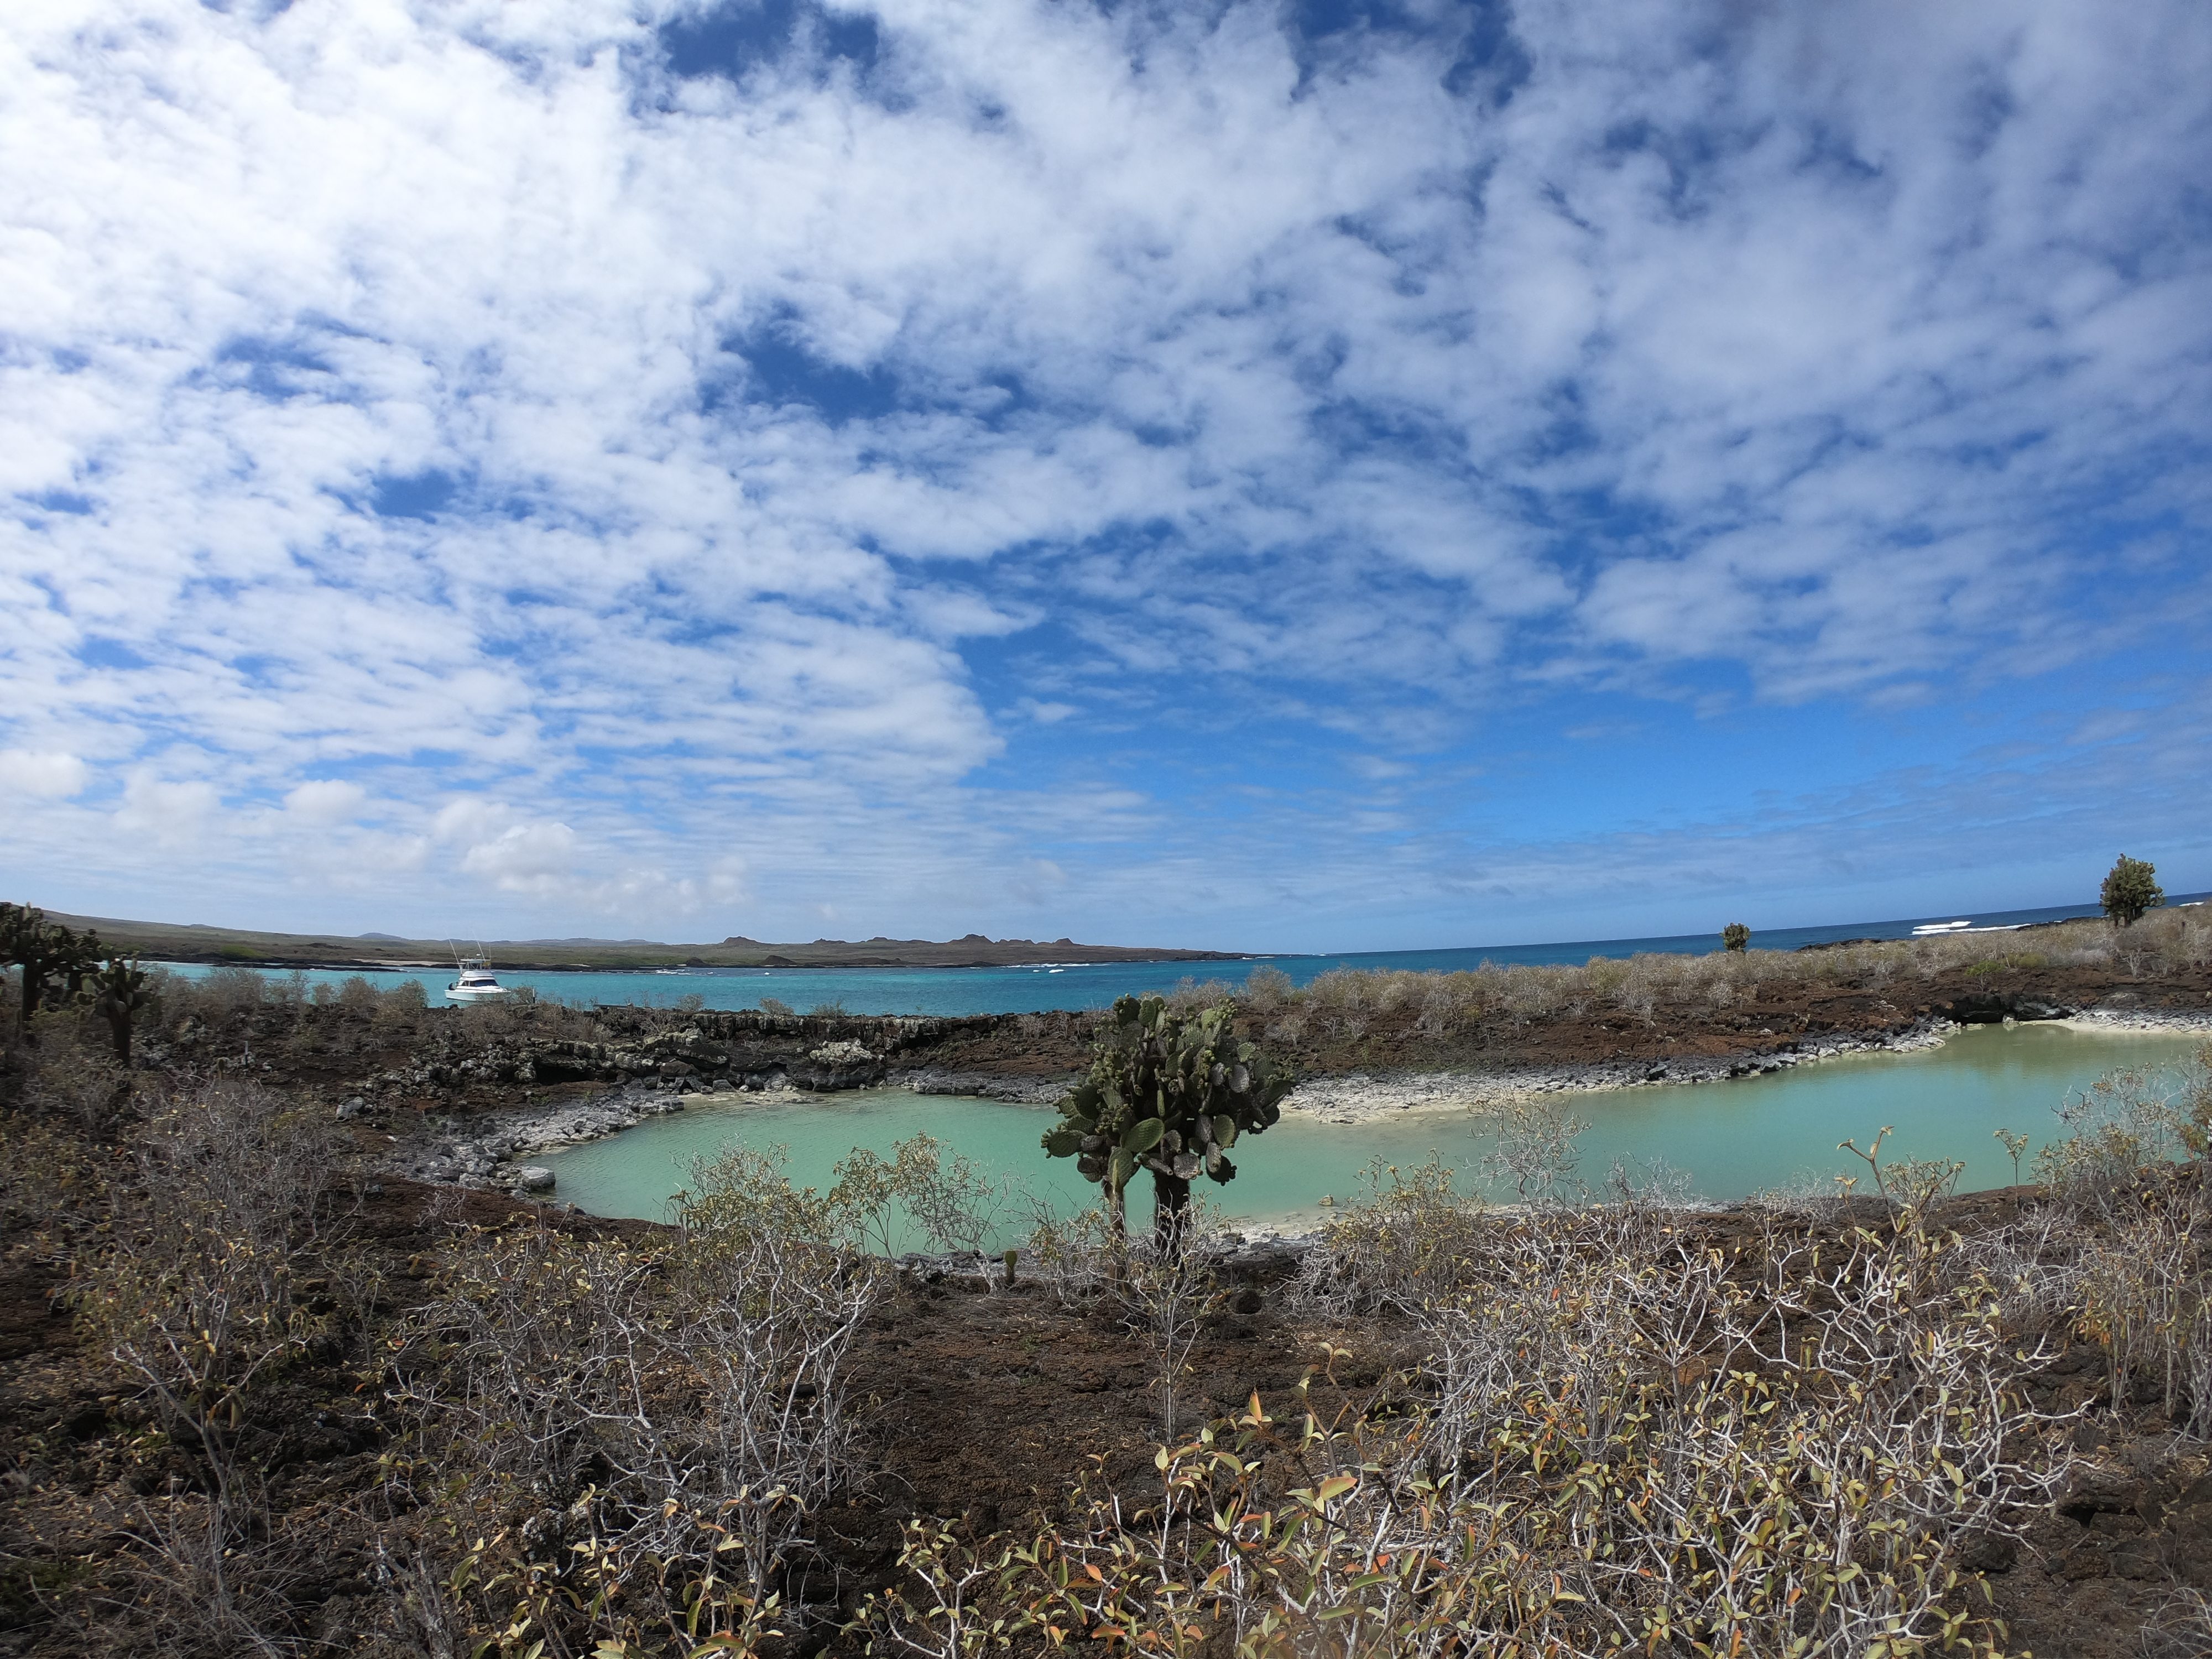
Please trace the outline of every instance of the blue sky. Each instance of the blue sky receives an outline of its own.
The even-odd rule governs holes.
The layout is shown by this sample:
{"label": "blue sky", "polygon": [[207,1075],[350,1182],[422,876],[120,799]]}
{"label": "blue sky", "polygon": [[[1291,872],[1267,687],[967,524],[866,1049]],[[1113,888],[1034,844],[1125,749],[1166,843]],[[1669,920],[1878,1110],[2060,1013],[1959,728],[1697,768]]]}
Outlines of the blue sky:
{"label": "blue sky", "polygon": [[2087,900],[2116,853],[2154,859],[2171,891],[2212,887],[2206,619],[2212,605],[2212,23],[2201,6],[1315,5],[611,0],[59,0],[0,22],[0,834],[8,893],[66,910],[291,929],[532,936],[1019,936],[1278,950],[1402,948],[1785,925]]}

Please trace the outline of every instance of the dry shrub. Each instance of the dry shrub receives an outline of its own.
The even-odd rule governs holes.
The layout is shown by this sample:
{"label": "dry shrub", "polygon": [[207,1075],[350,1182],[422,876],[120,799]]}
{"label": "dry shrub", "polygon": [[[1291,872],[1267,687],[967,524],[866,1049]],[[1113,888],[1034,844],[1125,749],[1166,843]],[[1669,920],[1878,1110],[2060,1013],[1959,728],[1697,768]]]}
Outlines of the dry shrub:
{"label": "dry shrub", "polygon": [[2142,1394],[2156,1400],[2167,1417],[2198,1439],[2212,1436],[2212,1302],[2205,1290],[2212,1231],[2207,1227],[2200,1192],[2193,1188],[2183,1192],[2145,1193],[2138,1211],[2091,1243],[2083,1254],[2078,1277],[2081,1330],[2106,1346],[2111,1400],[2124,1404],[2141,1382]]}
{"label": "dry shrub", "polygon": [[902,1583],[865,1610],[878,1650],[946,1656],[1103,1637],[1136,1651],[1366,1655],[1994,1651],[2002,1638],[1962,1556],[2045,1492],[2046,1474],[2024,1461],[2039,1422],[2008,1387],[2019,1361],[1987,1311],[1990,1287],[1976,1274],[1946,1278],[1947,1241],[1867,1230],[1819,1251],[1778,1223],[1739,1264],[1697,1243],[1662,1210],[1628,1205],[1485,1218],[1427,1168],[1387,1182],[1325,1239],[1316,1282],[1385,1293],[1420,1322],[1431,1355],[1412,1385],[1332,1423],[1276,1424],[1259,1407],[1159,1453],[1160,1502],[1139,1515],[1102,1498],[1033,1539],[966,1542],[939,1522],[908,1524]]}
{"label": "dry shrub", "polygon": [[2118,1070],[2056,1109],[2068,1133],[2039,1149],[2035,1164],[2043,1200],[2008,1229],[1975,1242],[1990,1279],[2008,1286],[2003,1311],[2016,1328],[2036,1329],[2067,1323],[2106,1349],[2109,1404],[2156,1403],[2169,1420],[2195,1437],[2212,1437],[2212,1301],[2205,1289],[2212,1262],[2212,1216],[2203,1182],[2206,1154],[2212,1141],[2212,1044],[2185,1067]]}
{"label": "dry shrub", "polygon": [[1193,1013],[1224,1004],[1234,1004],[1241,988],[1231,982],[1218,979],[1201,982],[1186,975],[1166,997],[1169,1006],[1180,1013]]}
{"label": "dry shrub", "polygon": [[2196,1586],[2185,1586],[2176,1590],[2147,1626],[2143,1634],[2143,1650],[2149,1659],[2203,1659],[2203,1656],[2212,1651],[2212,1597]]}
{"label": "dry shrub", "polygon": [[1289,975],[1279,969],[1264,963],[1251,969],[1239,994],[1239,1000],[1244,1006],[1261,1015],[1269,1013],[1293,997],[1296,988]]}
{"label": "dry shrub", "polygon": [[409,1616],[515,1652],[543,1640],[550,1652],[688,1651],[706,1631],[725,1631],[747,1653],[773,1628],[799,1634],[833,1616],[834,1589],[811,1546],[811,1522],[824,1500],[860,1480],[854,1421],[846,1407],[847,1358],[862,1320],[884,1289],[883,1266],[842,1249],[825,1229],[823,1200],[789,1187],[769,1161],[742,1157],[705,1170],[679,1203],[683,1227],[674,1246],[651,1253],[544,1236],[469,1239],[456,1252],[439,1297],[412,1320],[410,1409],[428,1427],[422,1457],[396,1474],[409,1504],[432,1492],[471,1546],[440,1580],[410,1579],[417,1602],[434,1582],[442,1600]]}
{"label": "dry shrub", "polygon": [[2057,1200],[2070,1207],[2113,1220],[2135,1206],[2142,1172],[2185,1156],[2203,1158],[2212,1137],[2212,1043],[2185,1066],[2119,1068],[2054,1109],[2067,1133],[2039,1148],[2033,1165],[2039,1180]]}
{"label": "dry shrub", "polygon": [[106,1608],[118,1632],[159,1631],[161,1650],[182,1654],[290,1653],[301,1646],[285,1592],[295,1559],[270,1539],[258,1470],[247,1444],[267,1427],[258,1420],[260,1395],[270,1382],[316,1352],[330,1333],[335,1310],[321,1267],[339,1250],[326,1211],[331,1147],[320,1126],[289,1110],[281,1098],[247,1083],[214,1083],[161,1102],[106,1197],[112,1215],[104,1249],[80,1252],[73,1264],[72,1295],[82,1334],[136,1388],[165,1439],[191,1457],[198,1489],[171,1489],[141,1504],[125,1533],[138,1547],[127,1559],[123,1590]]}
{"label": "dry shrub", "polygon": [[81,1262],[75,1298],[85,1332],[147,1394],[167,1431],[205,1447],[221,1478],[224,1449],[240,1424],[244,1398],[258,1376],[300,1352],[320,1324],[300,1303],[302,1266],[329,1247],[323,1203],[331,1185],[331,1136],[277,1096],[249,1083],[214,1082],[160,1103],[133,1151],[134,1170],[111,1194],[115,1211],[112,1244],[99,1259]]}
{"label": "dry shrub", "polygon": [[373,1023],[378,1031],[388,1034],[410,1034],[416,1030],[427,1006],[426,994],[419,981],[407,980],[380,991]]}
{"label": "dry shrub", "polygon": [[[2018,933],[1956,935],[1864,943],[1803,952],[1756,950],[1693,955],[1643,953],[1629,958],[1592,957],[1580,967],[1485,963],[1474,972],[1426,973],[1400,969],[1330,969],[1301,988],[1273,968],[1257,968],[1236,999],[1244,1009],[1291,1041],[1305,1032],[1305,1013],[1327,1036],[1365,1030],[1362,1017],[1417,1007],[1416,1032],[1434,1041],[1493,1011],[1519,1024],[1559,1012],[1611,1006],[1647,1022],[1671,1003],[1731,1008],[1771,987],[1845,983],[1883,987],[1902,974],[1929,980],[1959,970],[1992,973],[2039,968],[2116,965],[2134,975],[2171,972],[2212,963],[2212,922],[2199,911],[2155,910],[2130,929],[2087,920]],[[1232,988],[1185,980],[1176,994],[1188,1006],[1210,1004]]]}
{"label": "dry shrub", "polygon": [[1451,1037],[1480,1019],[1486,1008],[1484,975],[1463,971],[1428,976],[1421,999],[1421,1011],[1416,1021],[1417,1032],[1435,1041]]}
{"label": "dry shrub", "polygon": [[1333,1213],[1323,1226],[1317,1248],[1306,1254],[1292,1294],[1296,1304],[1312,1314],[1336,1320],[1387,1309],[1412,1313],[1432,1298],[1457,1291],[1483,1245],[1481,1200],[1458,1191],[1455,1171],[1434,1154],[1410,1170],[1372,1161],[1360,1174],[1365,1194]]}
{"label": "dry shrub", "polygon": [[1478,1166],[1494,1190],[1510,1188],[1520,1205],[1556,1207],[1582,1201],[1588,1191],[1578,1177],[1579,1158],[1576,1142],[1588,1123],[1572,1114],[1563,1096],[1542,1093],[1491,1106],[1476,1119],[1475,1133],[1483,1148]]}

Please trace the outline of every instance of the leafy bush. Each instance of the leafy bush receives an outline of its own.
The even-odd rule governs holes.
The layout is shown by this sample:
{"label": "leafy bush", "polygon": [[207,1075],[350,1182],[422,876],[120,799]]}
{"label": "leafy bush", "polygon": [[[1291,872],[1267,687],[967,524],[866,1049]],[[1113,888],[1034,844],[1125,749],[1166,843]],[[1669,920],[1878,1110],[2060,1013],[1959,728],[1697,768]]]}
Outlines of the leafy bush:
{"label": "leafy bush", "polygon": [[2118,927],[2131,927],[2149,910],[2165,904],[2165,894],[2156,883],[2154,865],[2121,854],[2100,887],[2100,904],[2105,913]]}

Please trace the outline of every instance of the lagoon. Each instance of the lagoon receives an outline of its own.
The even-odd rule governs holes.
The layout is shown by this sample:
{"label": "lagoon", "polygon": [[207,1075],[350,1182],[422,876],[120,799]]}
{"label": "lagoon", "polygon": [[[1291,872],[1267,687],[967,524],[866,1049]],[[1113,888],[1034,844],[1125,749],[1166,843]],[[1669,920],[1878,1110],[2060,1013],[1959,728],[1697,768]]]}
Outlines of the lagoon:
{"label": "lagoon", "polygon": [[[1581,1176],[1595,1186],[1619,1159],[1639,1175],[1658,1160],[1686,1175],[1697,1196],[1727,1202],[1762,1190],[1831,1184],[1835,1175],[1865,1176],[1865,1165],[1837,1146],[1847,1136],[1864,1146],[1884,1124],[1895,1127],[1883,1157],[1963,1159],[1962,1191],[2011,1184],[2014,1165],[1992,1135],[1998,1127],[2027,1133],[2036,1146],[2061,1133],[2053,1110],[2118,1067],[2179,1070],[2197,1051],[2202,1037],[2087,1031],[2058,1024],[1967,1027],[1941,1047],[1911,1054],[1855,1055],[1729,1082],[1593,1091],[1569,1097],[1571,1110],[1589,1125],[1579,1140]],[[833,1095],[700,1096],[686,1112],[653,1120],[605,1140],[532,1158],[556,1172],[559,1197],[592,1213],[661,1219],[694,1160],[736,1146],[784,1149],[795,1184],[827,1187],[832,1165],[856,1146],[888,1154],[895,1142],[927,1131],[994,1175],[1019,1179],[1063,1213],[1083,1206],[1095,1193],[1075,1176],[1072,1160],[1047,1160],[1036,1143],[1054,1116],[1050,1109],[880,1089]],[[1363,1165],[1414,1165],[1434,1152],[1471,1188],[1480,1150],[1464,1112],[1411,1112],[1350,1126],[1292,1112],[1276,1127],[1240,1144],[1237,1181],[1199,1189],[1236,1221],[1247,1225],[1310,1226],[1327,1212],[1322,1199],[1356,1197]],[[1008,1216],[1007,1237],[1024,1233]],[[1150,1202],[1139,1180],[1138,1209]]]}

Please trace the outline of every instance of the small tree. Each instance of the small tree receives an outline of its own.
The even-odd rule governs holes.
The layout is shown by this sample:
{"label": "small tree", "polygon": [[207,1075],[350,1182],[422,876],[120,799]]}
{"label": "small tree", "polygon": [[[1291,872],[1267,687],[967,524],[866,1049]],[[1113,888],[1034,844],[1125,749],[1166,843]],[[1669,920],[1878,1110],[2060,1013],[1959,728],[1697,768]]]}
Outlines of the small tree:
{"label": "small tree", "polygon": [[1151,1171],[1154,1182],[1156,1242],[1164,1254],[1179,1253],[1190,1183],[1201,1174],[1220,1184],[1233,1180],[1237,1169],[1226,1155],[1241,1133],[1258,1134],[1279,1121],[1279,1103],[1293,1087],[1294,1075],[1234,1036],[1228,1005],[1187,1016],[1172,1012],[1157,995],[1117,1000],[1105,1030],[1094,1044],[1090,1073],[1058,1105],[1062,1121],[1041,1140],[1048,1156],[1077,1158],[1079,1173],[1102,1187],[1114,1242],[1124,1237],[1123,1189],[1139,1167]]}
{"label": "small tree", "polygon": [[2154,865],[2122,854],[2105,878],[2100,893],[2103,911],[2118,927],[2130,927],[2149,909],[2164,905],[2165,895],[2155,881]]}
{"label": "small tree", "polygon": [[1751,936],[1751,932],[1747,926],[1740,922],[1731,922],[1723,929],[1722,937],[1725,950],[1731,952],[1741,952],[1747,950]]}

